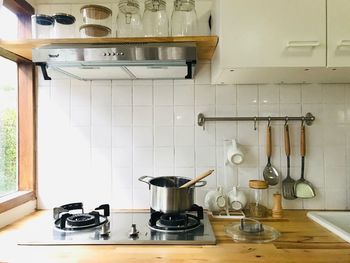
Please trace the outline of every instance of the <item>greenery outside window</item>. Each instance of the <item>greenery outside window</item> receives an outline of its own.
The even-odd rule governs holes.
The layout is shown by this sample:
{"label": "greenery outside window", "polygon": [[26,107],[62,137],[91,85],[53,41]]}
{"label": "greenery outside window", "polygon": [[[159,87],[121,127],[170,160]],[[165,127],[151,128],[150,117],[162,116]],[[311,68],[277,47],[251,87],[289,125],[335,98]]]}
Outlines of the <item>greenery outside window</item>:
{"label": "greenery outside window", "polygon": [[18,206],[35,198],[35,102],[34,67],[32,62],[20,56],[5,49],[1,44],[7,40],[26,39],[31,38],[31,15],[34,14],[34,8],[24,0],[3,0],[3,6],[0,10],[0,70],[1,74],[0,81],[0,214],[8,210]]}

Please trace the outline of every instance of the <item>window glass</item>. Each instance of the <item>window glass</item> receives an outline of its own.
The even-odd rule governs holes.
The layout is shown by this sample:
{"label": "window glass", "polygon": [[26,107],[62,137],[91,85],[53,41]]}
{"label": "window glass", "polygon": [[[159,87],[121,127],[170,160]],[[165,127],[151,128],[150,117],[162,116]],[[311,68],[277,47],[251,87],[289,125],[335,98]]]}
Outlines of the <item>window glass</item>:
{"label": "window glass", "polygon": [[14,62],[0,56],[0,72],[2,72],[0,80],[0,196],[17,191],[18,189],[17,162],[17,137],[17,100],[17,64]]}
{"label": "window glass", "polygon": [[17,64],[14,62],[1,57],[0,58],[0,72],[2,72],[0,80],[0,196],[13,192],[18,190],[17,161],[17,120]]}
{"label": "window glass", "polygon": [[[17,166],[18,154],[18,134],[17,130],[18,124],[18,97],[17,93],[18,89],[17,78],[17,63],[0,56],[0,70],[1,74],[0,81],[0,197],[18,190],[18,164]],[[0,39],[17,39],[17,34],[18,20],[17,16],[4,6],[0,6]]]}
{"label": "window glass", "polygon": [[18,20],[17,16],[5,7],[4,6],[0,7],[0,39],[17,39],[17,35],[18,29],[17,31],[18,24]]}

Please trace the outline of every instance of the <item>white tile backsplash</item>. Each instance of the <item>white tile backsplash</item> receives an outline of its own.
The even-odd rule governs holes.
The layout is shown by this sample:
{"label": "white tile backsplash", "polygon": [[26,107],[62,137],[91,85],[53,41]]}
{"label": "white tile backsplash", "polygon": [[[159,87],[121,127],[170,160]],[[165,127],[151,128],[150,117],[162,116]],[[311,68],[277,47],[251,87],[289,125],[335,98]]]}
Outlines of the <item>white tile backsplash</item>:
{"label": "white tile backsplash", "polygon": [[[52,81],[43,81],[39,73],[38,94],[38,195],[40,208],[47,208],[54,204],[58,197],[56,178],[64,173],[71,183],[77,184],[84,180],[84,189],[77,194],[72,187],[68,188],[67,198],[90,203],[96,202],[96,198],[110,202],[115,209],[149,208],[149,193],[147,185],[138,181],[139,176],[173,175],[191,177],[213,167],[216,172],[207,179],[209,185],[197,191],[196,201],[201,205],[207,191],[220,185],[229,191],[236,182],[247,191],[249,179],[262,179],[262,171],[266,164],[266,123],[259,123],[254,131],[252,122],[207,122],[204,129],[197,125],[197,113],[202,112],[207,116],[299,116],[311,111],[317,118],[312,127],[306,127],[306,142],[305,177],[313,183],[316,189],[316,199],[283,201],[284,208],[329,209],[345,209],[350,207],[350,131],[350,85],[311,84],[293,85],[210,85],[210,64],[202,62],[198,68],[196,80],[100,81],[78,81],[55,73]],[[283,137],[283,122],[273,122],[273,154],[271,162],[282,174],[283,179],[286,175],[286,161]],[[290,122],[291,154],[291,176],[295,179],[300,179],[300,123]],[[242,165],[233,167],[225,164],[224,140],[235,139],[242,145],[246,159]],[[94,200],[87,194],[98,184]],[[279,184],[268,191],[272,194],[281,189]]]}

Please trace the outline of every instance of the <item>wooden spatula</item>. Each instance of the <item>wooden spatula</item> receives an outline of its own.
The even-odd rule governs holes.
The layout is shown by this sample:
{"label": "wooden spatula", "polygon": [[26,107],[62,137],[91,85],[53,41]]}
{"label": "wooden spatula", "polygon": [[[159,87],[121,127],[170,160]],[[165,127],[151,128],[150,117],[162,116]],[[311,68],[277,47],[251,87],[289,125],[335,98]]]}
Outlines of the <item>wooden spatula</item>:
{"label": "wooden spatula", "polygon": [[215,170],[209,170],[195,178],[190,181],[186,183],[179,187],[182,188],[190,187],[192,186],[199,181],[206,177],[210,175]]}

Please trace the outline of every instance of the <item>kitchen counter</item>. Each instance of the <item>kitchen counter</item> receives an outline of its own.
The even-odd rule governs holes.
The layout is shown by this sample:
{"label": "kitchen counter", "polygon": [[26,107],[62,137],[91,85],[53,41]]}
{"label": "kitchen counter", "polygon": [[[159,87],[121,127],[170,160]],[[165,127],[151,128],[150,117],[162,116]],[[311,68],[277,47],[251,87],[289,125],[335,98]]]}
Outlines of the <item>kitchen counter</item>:
{"label": "kitchen counter", "polygon": [[30,232],[35,235],[34,229],[43,224],[51,224],[51,211],[39,211],[28,216],[19,221],[0,230],[0,262],[97,262],[210,262],[214,261],[219,262],[350,262],[350,244],[344,241],[316,223],[306,217],[306,211],[285,211],[285,219],[267,219],[262,222],[274,227],[281,232],[282,236],[274,242],[266,244],[252,244],[236,243],[224,234],[224,226],[232,221],[212,219],[212,224],[217,240],[217,246],[179,246],[167,245],[163,246],[151,245],[138,245],[130,246],[124,245],[80,246],[17,246],[17,240],[21,234]]}

